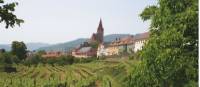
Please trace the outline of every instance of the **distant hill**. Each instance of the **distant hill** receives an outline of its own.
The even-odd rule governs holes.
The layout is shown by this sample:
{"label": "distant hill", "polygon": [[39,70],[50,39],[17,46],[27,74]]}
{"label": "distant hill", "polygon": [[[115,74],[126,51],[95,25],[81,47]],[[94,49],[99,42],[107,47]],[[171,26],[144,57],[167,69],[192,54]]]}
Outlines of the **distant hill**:
{"label": "distant hill", "polygon": [[[43,43],[27,43],[26,45],[28,50],[31,50],[32,51],[37,49],[43,47],[49,46],[49,44]],[[0,49],[2,49],[2,48],[6,50],[6,51],[10,51],[11,49],[11,45],[9,44],[0,44]]]}
{"label": "distant hill", "polygon": [[131,35],[129,34],[112,34],[104,36],[104,42],[110,42],[116,40],[116,38],[121,38]]}
{"label": "distant hill", "polygon": [[[85,41],[89,39],[84,38],[86,39],[80,38],[82,39],[77,39],[72,41],[63,43],[51,45],[46,47],[42,47],[37,50],[53,51],[70,51],[68,50],[72,49],[76,47]],[[120,38],[128,36],[130,34],[113,34],[109,35],[106,35],[104,38],[104,42],[110,42],[116,39],[116,38]]]}
{"label": "distant hill", "polygon": [[71,41],[63,43],[56,44],[46,47],[42,47],[36,50],[40,50],[51,51],[68,51],[73,48],[79,45],[85,41],[88,39],[86,39],[80,38],[82,39],[78,39]]}
{"label": "distant hill", "polygon": [[30,51],[34,50],[37,50],[38,48],[50,46],[50,44],[44,43],[27,43],[26,45],[28,50],[32,50]]}
{"label": "distant hill", "polygon": [[[27,43],[26,45],[28,50],[32,50],[31,51],[35,50],[39,51],[37,50],[53,51],[69,51],[69,50],[74,48],[82,43],[87,40],[89,39],[86,38],[79,38],[81,39],[77,39],[72,41],[56,44],[52,45],[45,43]],[[120,38],[125,37],[131,34],[109,34],[111,35],[106,35],[104,38],[104,42],[110,42],[116,39],[116,38]],[[0,49],[4,48],[5,49],[8,51],[12,50],[11,49],[11,45],[9,44],[0,44]]]}
{"label": "distant hill", "polygon": [[11,46],[10,45],[2,44],[0,45],[0,49],[5,49],[6,51],[10,51],[11,50]]}

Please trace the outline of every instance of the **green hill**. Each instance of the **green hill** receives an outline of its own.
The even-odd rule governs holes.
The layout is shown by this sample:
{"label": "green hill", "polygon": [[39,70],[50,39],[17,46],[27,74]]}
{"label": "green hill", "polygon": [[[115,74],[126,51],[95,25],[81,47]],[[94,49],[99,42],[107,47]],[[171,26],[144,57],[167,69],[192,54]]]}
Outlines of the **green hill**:
{"label": "green hill", "polygon": [[[81,38],[79,39],[78,39],[71,41],[63,43],[56,44],[45,47],[42,47],[36,50],[54,51],[69,51],[69,50],[74,48],[82,43],[87,40],[89,40],[85,38]],[[128,36],[130,34],[109,34],[111,35],[106,35],[104,38],[104,42],[110,42],[116,39],[116,38],[120,38]]]}
{"label": "green hill", "polygon": [[68,42],[56,44],[45,47],[42,47],[36,50],[40,50],[51,51],[68,51],[73,48],[77,46],[87,40],[88,39],[86,39],[80,38],[82,39],[78,39]]}

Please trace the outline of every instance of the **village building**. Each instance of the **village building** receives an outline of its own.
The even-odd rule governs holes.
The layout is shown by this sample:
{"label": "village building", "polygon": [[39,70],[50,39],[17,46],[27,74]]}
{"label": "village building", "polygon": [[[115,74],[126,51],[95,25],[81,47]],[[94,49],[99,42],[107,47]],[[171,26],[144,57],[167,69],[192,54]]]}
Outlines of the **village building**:
{"label": "village building", "polygon": [[41,56],[44,58],[57,58],[61,56],[64,56],[69,55],[65,52],[57,51],[49,51],[51,52],[47,52]]}
{"label": "village building", "polygon": [[27,54],[26,52],[27,57],[33,57],[36,53],[35,49],[34,51],[27,51]]}
{"label": "village building", "polygon": [[143,47],[149,38],[149,34],[151,33],[148,32],[144,32],[146,33],[143,33],[135,35],[134,42],[135,40],[134,46],[135,44],[134,52],[136,52],[140,50],[142,50]]}
{"label": "village building", "polygon": [[133,35],[129,35],[129,36],[123,38],[119,40],[117,45],[119,50],[120,54],[125,53],[132,53],[134,48],[134,36]]}
{"label": "village building", "polygon": [[108,45],[111,43],[102,43],[100,44],[99,45],[97,51],[97,57],[105,56],[112,55],[108,52],[111,52],[107,50],[109,50],[108,47]]}
{"label": "village building", "polygon": [[96,56],[97,54],[97,48],[93,47],[93,45],[97,45],[103,43],[104,38],[103,40],[104,34],[104,29],[102,24],[102,20],[100,19],[99,25],[97,29],[97,33],[93,33],[90,39],[82,44],[79,45],[81,46],[76,47],[72,52],[72,56],[80,58],[84,58]]}
{"label": "village building", "polygon": [[116,46],[108,46],[106,49],[105,47],[107,54],[106,56],[119,55],[119,51],[120,51],[118,47]]}
{"label": "village building", "polygon": [[133,36],[132,35],[122,38],[116,38],[116,40],[112,41],[109,45],[101,44],[99,46],[97,52],[97,57],[106,56],[118,55],[122,54],[126,54],[129,53],[127,54],[135,53],[139,50],[141,50],[147,40],[148,40],[149,36],[149,32],[144,33],[138,34],[137,34]]}
{"label": "village building", "polygon": [[96,49],[95,49],[91,47],[83,47],[77,50],[72,52],[72,55],[77,58],[86,58],[96,56]]}
{"label": "village building", "polygon": [[121,38],[116,38],[116,40],[111,42],[109,45],[101,44],[100,44],[98,48],[97,55],[98,57],[104,55],[102,56],[107,56],[118,55],[124,53],[129,53],[133,52],[134,46],[133,36],[129,35],[131,36],[128,36],[124,38],[120,39]]}
{"label": "village building", "polygon": [[61,52],[55,52],[51,51],[53,52],[47,52],[41,56],[44,58],[51,58],[60,57],[61,56]]}

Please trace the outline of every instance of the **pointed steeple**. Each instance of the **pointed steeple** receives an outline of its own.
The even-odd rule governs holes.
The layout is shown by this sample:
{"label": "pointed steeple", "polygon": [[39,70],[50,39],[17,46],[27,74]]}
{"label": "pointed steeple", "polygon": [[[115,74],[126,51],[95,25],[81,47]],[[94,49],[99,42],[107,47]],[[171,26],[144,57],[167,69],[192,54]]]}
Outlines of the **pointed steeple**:
{"label": "pointed steeple", "polygon": [[97,41],[101,43],[103,43],[104,30],[102,23],[102,19],[100,17],[99,27],[98,25],[97,34]]}
{"label": "pointed steeple", "polygon": [[102,19],[100,18],[99,26],[103,27],[102,26]]}
{"label": "pointed steeple", "polygon": [[100,17],[99,27],[98,25],[97,34],[99,31],[99,33],[104,31],[102,23],[102,19]]}

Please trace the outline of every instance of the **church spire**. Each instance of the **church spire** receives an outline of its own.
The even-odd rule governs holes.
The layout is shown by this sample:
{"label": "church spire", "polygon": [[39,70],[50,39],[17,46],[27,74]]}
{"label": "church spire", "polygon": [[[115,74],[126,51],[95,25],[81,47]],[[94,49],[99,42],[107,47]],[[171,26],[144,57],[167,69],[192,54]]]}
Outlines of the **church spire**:
{"label": "church spire", "polygon": [[99,26],[98,27],[97,32],[103,32],[104,31],[102,23],[102,19],[100,18]]}
{"label": "church spire", "polygon": [[100,17],[100,21],[99,26],[103,27],[102,26],[102,19]]}

